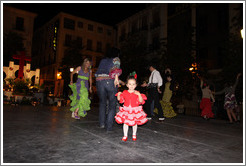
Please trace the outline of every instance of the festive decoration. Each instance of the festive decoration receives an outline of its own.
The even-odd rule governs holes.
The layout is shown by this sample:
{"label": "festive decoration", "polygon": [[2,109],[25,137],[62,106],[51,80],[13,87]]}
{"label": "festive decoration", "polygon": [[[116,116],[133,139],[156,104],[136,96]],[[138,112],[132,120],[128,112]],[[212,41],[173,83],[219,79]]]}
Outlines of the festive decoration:
{"label": "festive decoration", "polygon": [[13,55],[14,60],[15,59],[18,59],[19,61],[19,65],[18,78],[23,78],[23,70],[25,63],[25,61],[31,61],[31,57],[25,56],[25,52],[23,50],[22,52],[21,50],[20,55]]}
{"label": "festive decoration", "polygon": [[134,76],[135,79],[137,79],[137,75],[135,71],[134,70],[131,74],[130,72],[130,76]]}

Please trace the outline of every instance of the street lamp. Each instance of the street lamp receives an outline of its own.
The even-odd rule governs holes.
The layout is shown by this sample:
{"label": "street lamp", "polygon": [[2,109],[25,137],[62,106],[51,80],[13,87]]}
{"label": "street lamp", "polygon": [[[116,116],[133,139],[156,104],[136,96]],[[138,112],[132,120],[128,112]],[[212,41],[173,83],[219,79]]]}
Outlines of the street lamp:
{"label": "street lamp", "polygon": [[244,31],[245,30],[241,29],[241,36],[243,40],[244,35]]}
{"label": "street lamp", "polygon": [[73,72],[74,68],[70,68],[70,72]]}

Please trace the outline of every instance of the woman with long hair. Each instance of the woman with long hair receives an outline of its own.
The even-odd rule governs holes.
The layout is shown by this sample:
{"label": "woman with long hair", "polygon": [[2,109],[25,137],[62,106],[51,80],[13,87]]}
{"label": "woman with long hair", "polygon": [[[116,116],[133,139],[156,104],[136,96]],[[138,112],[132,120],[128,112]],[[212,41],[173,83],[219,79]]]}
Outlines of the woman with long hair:
{"label": "woman with long hair", "polygon": [[[164,92],[161,102],[160,100],[160,103],[162,107],[164,117],[169,118],[175,117],[177,115],[174,110],[172,106],[171,100],[173,92],[173,88],[174,84],[172,80],[172,77],[170,73],[166,74],[165,75],[166,80]],[[158,112],[156,108],[154,111],[156,113]]]}
{"label": "woman with long hair", "polygon": [[[91,62],[89,58],[85,58],[83,61],[82,65],[77,67],[71,74],[70,77],[70,83],[69,87],[70,87],[73,93],[71,96],[69,96],[71,100],[71,107],[70,111],[72,111],[72,117],[76,119],[80,119],[80,117],[84,117],[88,114],[87,113],[86,111],[90,110],[90,104],[91,102],[88,96],[88,90],[91,94],[92,92],[92,77]],[[78,78],[76,82],[77,83],[73,83],[73,75],[76,73],[78,73]]]}

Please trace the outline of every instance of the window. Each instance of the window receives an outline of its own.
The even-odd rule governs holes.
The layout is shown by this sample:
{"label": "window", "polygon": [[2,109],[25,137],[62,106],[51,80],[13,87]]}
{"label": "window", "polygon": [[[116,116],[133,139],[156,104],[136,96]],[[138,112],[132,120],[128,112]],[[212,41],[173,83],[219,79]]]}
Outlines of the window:
{"label": "window", "polygon": [[65,46],[70,46],[71,44],[72,36],[67,34],[66,33],[65,40]]}
{"label": "window", "polygon": [[78,22],[78,28],[83,28],[83,22]]}
{"label": "window", "polygon": [[93,31],[93,25],[89,24],[88,25],[88,29],[89,31]]}
{"label": "window", "polygon": [[160,15],[159,11],[155,11],[153,14],[153,23],[152,28],[156,28],[156,27],[160,26]]}
{"label": "window", "polygon": [[112,31],[108,29],[107,31],[107,35],[110,36],[112,35]]}
{"label": "window", "polygon": [[103,33],[103,28],[102,27],[98,27],[98,33]]}
{"label": "window", "polygon": [[208,49],[206,48],[203,48],[199,49],[199,57],[198,55],[199,59],[199,60],[203,60],[208,58]]}
{"label": "window", "polygon": [[87,42],[87,50],[92,50],[92,40],[88,39]]}
{"label": "window", "polygon": [[126,40],[125,39],[126,35],[126,31],[125,26],[121,28],[121,30],[120,41]]}
{"label": "window", "polygon": [[16,30],[18,30],[23,31],[24,29],[24,18],[20,17],[17,17],[16,20]]}
{"label": "window", "polygon": [[133,21],[135,22],[132,22],[131,29],[132,34],[133,33],[137,32],[138,28],[137,30],[137,21]]}
{"label": "window", "polygon": [[79,47],[82,48],[83,44],[82,46],[82,37],[77,37],[77,41],[76,41]]}
{"label": "window", "polygon": [[75,26],[75,21],[71,19],[65,18],[64,19],[64,28],[74,30]]}
{"label": "window", "polygon": [[198,27],[198,31],[199,35],[203,36],[206,35],[207,35],[208,31],[208,18],[205,16],[200,16],[199,20],[198,18],[198,24],[197,22]]}
{"label": "window", "polygon": [[110,49],[111,48],[111,44],[109,43],[107,43],[106,46],[106,51],[107,53]]}
{"label": "window", "polygon": [[97,42],[97,52],[102,52],[102,42]]}
{"label": "window", "polygon": [[142,21],[142,30],[147,30],[148,28],[147,16],[143,16]]}
{"label": "window", "polygon": [[160,47],[160,42],[159,37],[154,37],[152,41],[152,45],[154,50],[161,48]]}

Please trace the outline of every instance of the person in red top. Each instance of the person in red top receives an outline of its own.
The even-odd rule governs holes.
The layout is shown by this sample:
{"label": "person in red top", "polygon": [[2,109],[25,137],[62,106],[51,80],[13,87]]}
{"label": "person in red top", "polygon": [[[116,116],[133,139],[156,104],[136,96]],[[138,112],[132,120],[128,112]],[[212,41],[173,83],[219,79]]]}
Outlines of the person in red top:
{"label": "person in red top", "polygon": [[141,125],[147,122],[148,121],[146,117],[147,115],[143,110],[141,105],[143,105],[147,99],[147,97],[143,94],[141,94],[137,91],[135,89],[137,85],[136,78],[133,76],[129,76],[127,80],[127,84],[126,85],[128,88],[128,90],[124,90],[123,92],[118,92],[116,95],[120,103],[124,103],[124,106],[119,108],[119,112],[116,114],[115,119],[117,123],[122,124],[124,123],[123,127],[123,131],[124,135],[122,139],[122,141],[127,141],[128,135],[128,130],[129,126],[132,126],[133,130],[132,139],[134,141],[136,141],[137,125]]}

